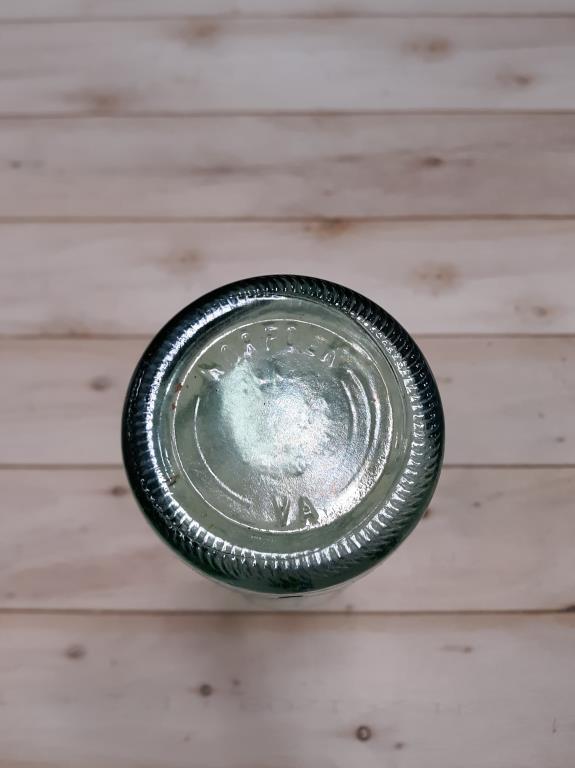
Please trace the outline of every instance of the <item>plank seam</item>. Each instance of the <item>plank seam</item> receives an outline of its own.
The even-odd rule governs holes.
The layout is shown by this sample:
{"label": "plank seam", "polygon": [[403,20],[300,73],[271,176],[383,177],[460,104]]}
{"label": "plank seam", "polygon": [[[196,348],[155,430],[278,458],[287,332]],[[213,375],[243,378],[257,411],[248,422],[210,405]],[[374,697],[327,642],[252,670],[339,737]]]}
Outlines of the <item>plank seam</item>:
{"label": "plank seam", "polygon": [[284,217],[278,216],[262,217],[246,216],[242,217],[226,216],[219,217],[209,216],[167,216],[161,215],[123,216],[63,216],[59,215],[49,216],[38,215],[0,216],[0,226],[10,226],[35,224],[60,225],[121,225],[180,224],[237,224],[288,225],[338,222],[358,224],[429,223],[484,222],[575,222],[575,209],[573,214],[501,214],[419,215],[374,216],[370,217],[361,216],[330,216]]}
{"label": "plank seam", "polygon": [[447,12],[425,13],[413,12],[409,13],[377,12],[303,12],[284,14],[241,13],[225,12],[220,14],[182,13],[167,15],[162,14],[124,15],[70,16],[0,17],[0,26],[32,25],[83,24],[112,23],[165,22],[184,20],[208,20],[232,22],[255,21],[283,21],[296,20],[333,22],[337,21],[343,23],[358,20],[417,20],[482,20],[499,19],[519,20],[574,19],[575,13],[568,12],[549,12],[503,13],[487,12],[459,13]]}
{"label": "plank seam", "polygon": [[318,117],[335,119],[365,117],[416,117],[427,118],[435,116],[442,117],[471,116],[564,117],[575,116],[575,109],[530,109],[462,108],[428,109],[415,108],[409,109],[351,110],[232,110],[166,111],[126,111],[119,113],[92,112],[88,111],[72,112],[0,112],[0,123],[14,121],[90,121],[107,122],[131,120],[166,120],[257,118],[311,118]]}
{"label": "plank seam", "polygon": [[58,608],[14,608],[0,607],[0,615],[63,616],[75,616],[112,617],[117,616],[166,618],[166,616],[181,617],[204,616],[208,617],[238,615],[249,617],[270,615],[290,617],[297,616],[307,616],[311,619],[323,616],[340,615],[358,617],[371,616],[428,617],[479,616],[541,617],[552,616],[572,616],[575,623],[575,605],[557,609],[517,609],[483,610],[464,609],[460,610],[389,611],[349,610],[281,610],[243,610],[239,609],[210,611],[205,609],[198,610],[120,609]]}

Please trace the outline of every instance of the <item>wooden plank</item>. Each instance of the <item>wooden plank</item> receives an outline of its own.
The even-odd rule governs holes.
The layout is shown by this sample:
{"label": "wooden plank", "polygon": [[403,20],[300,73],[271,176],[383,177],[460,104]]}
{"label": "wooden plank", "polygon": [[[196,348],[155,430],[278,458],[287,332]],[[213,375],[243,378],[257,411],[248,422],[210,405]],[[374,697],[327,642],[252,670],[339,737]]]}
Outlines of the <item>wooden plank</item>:
{"label": "wooden plank", "polygon": [[575,282],[575,221],[489,221],[351,222],[341,220],[324,222],[270,223],[260,222],[115,224],[0,224],[0,334],[153,334],[177,308],[223,283],[257,274],[291,272],[329,277],[370,296],[391,311],[413,333],[575,333],[575,308],[572,287]]}
{"label": "wooden plank", "polygon": [[131,768],[203,768],[312,765],[322,768],[343,768],[354,764],[374,768],[386,763],[401,768],[501,768],[558,768],[569,764],[575,748],[572,678],[567,671],[572,660],[575,616],[487,616],[404,617],[350,616],[92,616],[14,615],[2,617],[3,630],[0,636],[3,712],[0,722],[0,766],[99,768],[104,765]]}
{"label": "wooden plank", "polygon": [[[447,425],[446,461],[457,464],[552,464],[575,463],[575,367],[575,337],[511,338],[451,338],[433,337],[420,340],[438,378],[445,405]],[[0,421],[10,438],[0,443],[0,463],[83,464],[107,464],[120,462],[119,432],[122,401],[133,368],[145,345],[143,340],[116,339],[110,340],[19,340],[6,338],[0,342],[0,354],[6,374],[0,381]]]}
{"label": "wooden plank", "polygon": [[270,610],[354,611],[561,610],[573,605],[575,589],[571,544],[575,537],[574,503],[575,469],[446,469],[429,512],[413,535],[383,565],[343,590],[301,600],[278,601],[252,598],[220,587],[185,566],[154,534],[137,509],[120,469],[32,470],[0,470],[0,495],[7,512],[0,544],[0,608],[185,611]]}
{"label": "wooden plank", "polygon": [[174,20],[13,23],[1,30],[0,61],[0,115],[133,114],[264,111],[268,112],[426,110],[571,110],[575,108],[572,74],[575,68],[575,18],[513,18],[500,18],[494,26],[492,19],[319,18],[313,19]]}
{"label": "wooden plank", "polygon": [[351,216],[356,217],[575,214],[575,115],[400,115],[372,116],[358,115],[333,117],[215,117],[168,119],[61,119],[0,121],[0,216],[49,217],[229,217],[286,218]]}
{"label": "wooden plank", "polygon": [[574,0],[435,0],[431,3],[426,0],[340,0],[336,3],[332,0],[165,0],[160,4],[155,0],[53,0],[3,0],[0,6],[0,19],[107,18],[136,18],[150,16],[174,17],[200,15],[248,16],[252,15],[275,16],[309,15],[330,17],[392,14],[434,16],[453,15],[562,14],[575,14]]}

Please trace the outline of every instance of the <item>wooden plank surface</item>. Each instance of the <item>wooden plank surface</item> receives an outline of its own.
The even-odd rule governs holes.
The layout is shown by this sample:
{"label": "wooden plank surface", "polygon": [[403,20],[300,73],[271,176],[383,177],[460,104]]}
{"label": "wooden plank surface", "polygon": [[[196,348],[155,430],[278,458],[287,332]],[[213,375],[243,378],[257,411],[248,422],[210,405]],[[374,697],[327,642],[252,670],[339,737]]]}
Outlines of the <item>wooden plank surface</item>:
{"label": "wooden plank surface", "polygon": [[345,589],[303,600],[248,599],[242,594],[222,588],[189,569],[156,537],[137,508],[120,469],[88,469],[66,470],[0,470],[0,495],[7,513],[0,543],[0,608],[177,611],[277,610],[316,611],[449,611],[562,610],[572,607],[575,597],[575,572],[572,566],[572,543],[575,537],[575,468],[521,469],[445,469],[431,507],[413,535],[383,565]]}
{"label": "wooden plank surface", "polygon": [[[343,18],[289,19],[107,21],[11,24],[0,30],[0,114],[137,114],[253,111],[280,112],[302,111],[471,110],[566,110],[575,108],[572,74],[575,69],[575,18],[537,18],[467,19]],[[22,51],[35,52],[23,58]]]}
{"label": "wooden plank surface", "polygon": [[[575,337],[511,338],[457,338],[431,337],[420,341],[438,379],[445,405],[447,434],[446,461],[457,464],[544,464],[575,463],[575,370],[574,365]],[[11,439],[0,442],[0,463],[17,464],[107,464],[120,462],[119,432],[122,402],[132,370],[145,346],[143,339],[73,340],[2,339],[0,351],[4,370],[11,373],[0,380],[0,420]]]}
{"label": "wooden plank surface", "polygon": [[572,298],[575,281],[575,222],[561,221],[354,222],[337,220],[331,221],[280,223],[261,222],[116,224],[0,224],[3,257],[0,261],[0,333],[17,335],[122,334],[153,334],[178,309],[214,287],[243,277],[287,271],[323,277],[345,283],[383,305],[413,333],[575,333],[575,303]]}
{"label": "wooden plank surface", "polygon": [[124,119],[0,120],[0,216],[5,217],[223,217],[290,218],[318,216],[339,217],[513,215],[570,215],[575,213],[575,115],[439,115],[227,117]]}
{"label": "wooden plank surface", "polygon": [[0,19],[105,18],[134,18],[150,16],[157,16],[228,15],[233,17],[247,15],[279,16],[304,15],[332,17],[362,15],[398,15],[439,16],[452,14],[457,15],[490,15],[529,14],[542,15],[575,13],[574,0],[432,0],[340,0],[336,3],[332,0],[163,0],[160,6],[157,0],[55,0],[4,0],[0,5]]}
{"label": "wooden plank surface", "polygon": [[[372,768],[567,768],[575,751],[575,716],[571,675],[575,621],[575,570],[571,567],[575,492],[575,142],[575,0],[99,0],[4,0],[0,5],[0,478],[4,514],[0,561],[0,768]],[[154,534],[135,505],[120,466],[120,414],[129,376],[150,335],[182,305],[215,286],[249,274],[288,271],[324,276],[345,283],[382,303],[416,334],[438,377],[447,416],[447,463],[430,509],[411,538],[378,569],[344,590],[302,601],[263,601],[230,592],[189,570]]]}
{"label": "wooden plank surface", "polygon": [[203,768],[312,765],[322,768],[393,765],[399,768],[501,768],[562,768],[570,763],[575,746],[572,678],[567,671],[572,660],[575,616],[486,616],[423,617],[313,616],[92,616],[4,615],[0,637],[3,713],[0,723],[0,766],[15,766],[95,768],[104,765],[134,768]]}

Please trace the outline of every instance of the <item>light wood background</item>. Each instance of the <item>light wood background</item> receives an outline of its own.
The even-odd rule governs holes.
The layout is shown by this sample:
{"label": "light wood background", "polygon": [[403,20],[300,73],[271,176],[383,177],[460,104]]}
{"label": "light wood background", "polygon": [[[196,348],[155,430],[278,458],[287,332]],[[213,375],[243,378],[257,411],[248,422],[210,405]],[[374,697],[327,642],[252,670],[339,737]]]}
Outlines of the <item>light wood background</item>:
{"label": "light wood background", "polygon": [[[0,0],[0,500],[0,768],[372,768],[571,768],[575,754],[575,567],[575,0]],[[131,498],[120,466],[119,419],[127,378],[150,336],[179,308],[208,289],[242,276],[287,271],[322,276],[345,283],[383,304],[415,334],[438,375],[447,415],[446,467],[429,512],[407,543],[375,572],[341,592],[307,602],[257,603],[220,588],[189,571],[149,530]]]}

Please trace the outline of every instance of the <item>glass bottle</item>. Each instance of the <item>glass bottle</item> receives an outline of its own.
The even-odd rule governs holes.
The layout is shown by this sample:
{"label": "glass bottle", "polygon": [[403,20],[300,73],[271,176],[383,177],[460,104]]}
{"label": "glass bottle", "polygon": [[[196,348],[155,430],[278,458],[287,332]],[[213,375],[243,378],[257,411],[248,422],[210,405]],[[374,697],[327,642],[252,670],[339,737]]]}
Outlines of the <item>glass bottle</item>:
{"label": "glass bottle", "polygon": [[440,397],[431,370],[415,342],[389,314],[369,300],[344,287],[316,278],[282,275],[249,279],[218,289],[185,307],[153,339],[138,365],[129,386],[123,418],[123,447],[126,470],[136,499],[154,528],[187,562],[205,574],[228,585],[268,595],[289,596],[330,588],[360,575],[382,560],[407,536],[425,511],[437,482],[443,454],[444,428]]}

